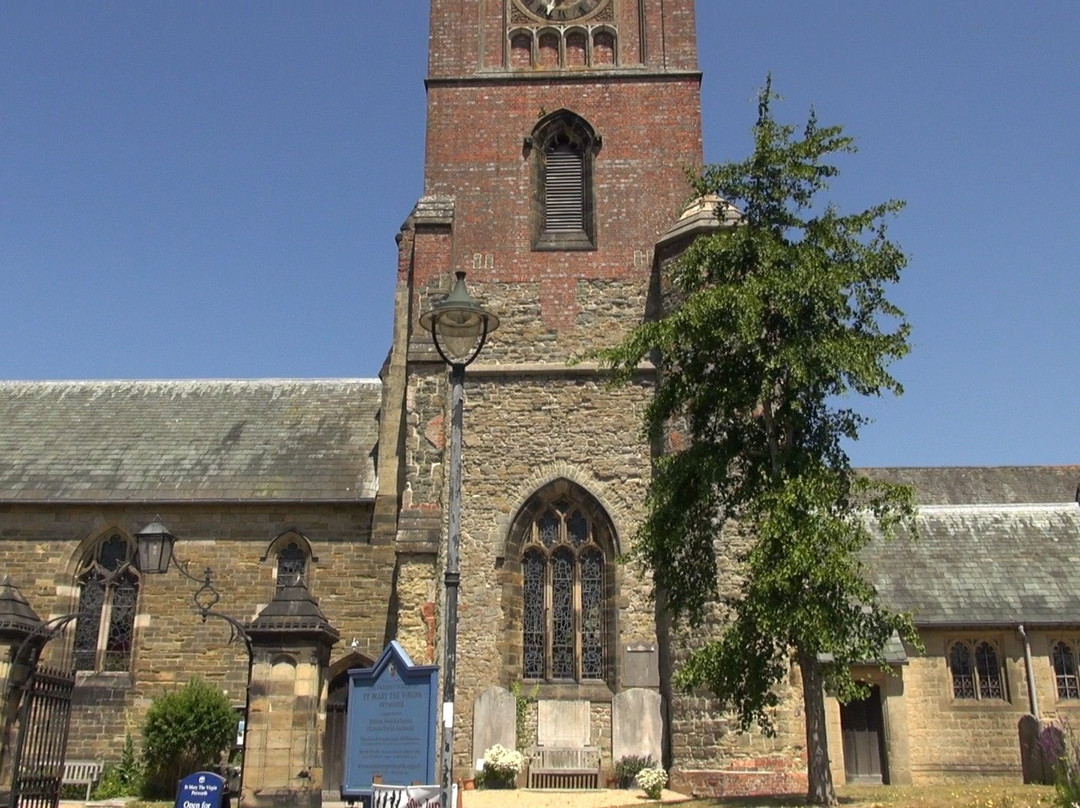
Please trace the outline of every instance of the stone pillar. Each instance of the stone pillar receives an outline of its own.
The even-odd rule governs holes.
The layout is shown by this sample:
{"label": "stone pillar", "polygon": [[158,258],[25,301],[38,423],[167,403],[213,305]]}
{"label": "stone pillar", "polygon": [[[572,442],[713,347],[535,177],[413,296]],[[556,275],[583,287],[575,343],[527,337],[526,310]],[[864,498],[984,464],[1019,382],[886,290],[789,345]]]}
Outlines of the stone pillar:
{"label": "stone pillar", "polygon": [[42,622],[6,574],[0,584],[0,687],[3,723],[0,738],[0,804],[8,805],[13,779],[13,761],[18,728],[18,715],[23,687],[32,669],[29,661],[35,658],[40,647],[26,648],[21,660],[14,659],[25,640],[41,628]]}
{"label": "stone pillar", "polygon": [[331,648],[341,637],[326,619],[303,583],[298,580],[295,584],[279,588],[275,597],[248,627],[252,657],[241,808],[261,808],[284,805],[294,808],[321,808],[323,783],[322,742],[326,714],[320,709],[325,693]]}

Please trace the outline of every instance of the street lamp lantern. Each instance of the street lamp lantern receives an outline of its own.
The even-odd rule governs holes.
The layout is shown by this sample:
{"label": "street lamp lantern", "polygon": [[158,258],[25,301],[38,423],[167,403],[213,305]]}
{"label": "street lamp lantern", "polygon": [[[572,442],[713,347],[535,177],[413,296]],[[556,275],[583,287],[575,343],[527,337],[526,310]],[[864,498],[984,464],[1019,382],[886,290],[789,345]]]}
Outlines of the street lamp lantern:
{"label": "street lamp lantern", "polygon": [[143,574],[162,574],[167,572],[172,558],[173,548],[176,538],[157,518],[156,519],[136,534],[139,569]]}
{"label": "street lamp lantern", "polygon": [[444,579],[445,601],[444,665],[441,758],[441,805],[445,808],[452,806],[453,728],[456,670],[457,610],[460,575],[459,555],[461,524],[462,433],[463,419],[463,391],[465,368],[479,355],[489,334],[499,327],[499,318],[481,307],[468,293],[465,283],[466,272],[458,271],[453,289],[447,297],[419,316],[419,324],[431,332],[439,355],[450,366],[451,394],[451,420],[448,503],[448,536]]}
{"label": "street lamp lantern", "polygon": [[466,273],[458,270],[453,288],[448,296],[420,315],[419,321],[421,326],[432,333],[437,351],[448,365],[467,365],[473,361],[482,349],[489,334],[499,327],[499,318],[481,307],[468,293],[465,282]]}

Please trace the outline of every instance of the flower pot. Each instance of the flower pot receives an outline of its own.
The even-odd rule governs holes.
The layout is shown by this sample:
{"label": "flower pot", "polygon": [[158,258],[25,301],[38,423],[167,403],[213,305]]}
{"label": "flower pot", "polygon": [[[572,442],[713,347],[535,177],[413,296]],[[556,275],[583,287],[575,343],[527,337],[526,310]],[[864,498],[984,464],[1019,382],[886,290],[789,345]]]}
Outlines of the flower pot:
{"label": "flower pot", "polygon": [[475,778],[465,778],[463,781],[463,790],[467,791],[476,790],[476,783]]}

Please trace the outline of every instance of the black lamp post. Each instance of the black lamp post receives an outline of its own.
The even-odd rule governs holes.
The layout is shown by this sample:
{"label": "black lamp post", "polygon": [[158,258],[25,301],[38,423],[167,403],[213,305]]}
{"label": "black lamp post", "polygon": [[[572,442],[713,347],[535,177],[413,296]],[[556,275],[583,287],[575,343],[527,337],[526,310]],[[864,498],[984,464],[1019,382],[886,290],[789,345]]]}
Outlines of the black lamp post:
{"label": "black lamp post", "polygon": [[461,521],[461,505],[463,390],[465,367],[476,359],[483,347],[489,334],[499,327],[499,318],[482,308],[468,293],[465,283],[466,272],[458,271],[453,289],[447,297],[419,316],[420,325],[432,333],[436,350],[450,369],[452,411],[448,507],[448,540],[444,580],[445,588],[444,676],[443,693],[441,766],[441,805],[445,808],[452,806],[453,729],[456,667],[457,611],[460,576],[459,556]]}

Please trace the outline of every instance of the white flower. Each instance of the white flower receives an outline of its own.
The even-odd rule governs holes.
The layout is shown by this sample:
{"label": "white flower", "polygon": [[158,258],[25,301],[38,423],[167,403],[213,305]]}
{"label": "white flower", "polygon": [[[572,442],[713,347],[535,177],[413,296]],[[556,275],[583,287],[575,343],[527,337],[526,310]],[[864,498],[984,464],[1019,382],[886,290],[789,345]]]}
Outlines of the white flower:
{"label": "white flower", "polygon": [[637,774],[635,779],[638,786],[646,792],[647,796],[653,799],[658,799],[664,786],[667,784],[668,777],[666,772],[660,768],[643,768]]}
{"label": "white flower", "polygon": [[500,774],[517,774],[521,772],[524,766],[524,756],[516,750],[508,749],[497,743],[485,751],[483,756],[484,766],[484,771],[493,771]]}

